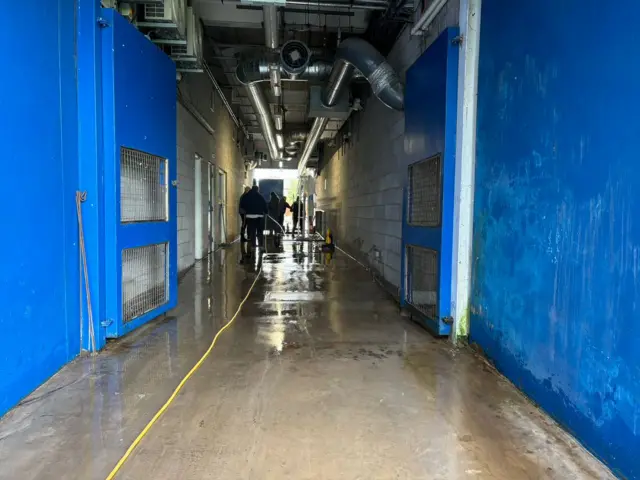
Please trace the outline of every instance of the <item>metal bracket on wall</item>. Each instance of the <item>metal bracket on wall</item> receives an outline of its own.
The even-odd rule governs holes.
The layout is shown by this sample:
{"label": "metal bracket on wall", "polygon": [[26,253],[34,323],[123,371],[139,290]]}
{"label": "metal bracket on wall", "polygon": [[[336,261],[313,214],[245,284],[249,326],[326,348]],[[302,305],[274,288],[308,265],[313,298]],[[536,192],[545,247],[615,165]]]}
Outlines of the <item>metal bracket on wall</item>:
{"label": "metal bracket on wall", "polygon": [[101,28],[108,28],[110,25],[108,21],[104,18],[102,17],[98,17],[96,21],[97,21],[97,25]]}

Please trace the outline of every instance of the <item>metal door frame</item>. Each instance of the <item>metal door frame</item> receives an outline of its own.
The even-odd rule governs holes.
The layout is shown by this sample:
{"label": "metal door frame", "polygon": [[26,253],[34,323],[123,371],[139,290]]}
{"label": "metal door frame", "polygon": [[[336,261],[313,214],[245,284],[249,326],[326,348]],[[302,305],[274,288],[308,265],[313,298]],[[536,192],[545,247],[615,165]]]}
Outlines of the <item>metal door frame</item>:
{"label": "metal door frame", "polygon": [[214,243],[216,229],[215,212],[215,174],[217,167],[212,163],[208,161],[208,170],[207,172],[208,178],[208,237],[209,242],[208,248],[210,254],[215,250],[215,241]]}
{"label": "metal door frame", "polygon": [[[103,249],[100,261],[104,264],[89,267],[104,270],[104,288],[105,314],[100,325],[106,328],[106,337],[120,337],[175,307],[177,303],[177,147],[175,65],[145,39],[125,20],[110,9],[101,9],[108,27],[102,29],[102,100],[103,126],[102,134],[104,189],[100,215],[104,231]],[[122,223],[122,147],[167,161],[163,180],[166,184],[166,218],[141,222]],[[124,250],[166,243],[165,260],[165,301],[126,322],[123,313],[123,254]],[[146,88],[144,96],[130,89],[131,82],[134,78]],[[163,115],[148,115],[152,108],[161,111]],[[146,180],[153,178],[148,171],[139,177]],[[159,265],[155,262],[150,268]]]}
{"label": "metal door frame", "polygon": [[[228,195],[227,172],[223,169],[215,165],[216,180],[215,185],[216,207],[217,223],[218,227],[217,236],[219,242],[218,245],[226,242],[227,225],[226,224],[227,219],[226,216],[227,197]],[[223,180],[222,185],[220,182],[221,178]]]}
{"label": "metal door frame", "polygon": [[[440,35],[407,72],[405,123],[405,151],[409,164],[405,176],[403,195],[400,298],[402,306],[407,308],[421,320],[426,327],[439,337],[449,335],[452,330],[452,287],[455,175],[455,162],[459,42],[457,40],[459,32],[458,27],[449,27]],[[439,155],[441,159],[440,170],[440,225],[436,228],[409,224],[409,167]],[[437,296],[435,318],[428,318],[410,304],[411,281],[409,271],[407,246],[415,246],[437,252]],[[429,111],[425,110],[425,103],[434,100],[444,102]]]}

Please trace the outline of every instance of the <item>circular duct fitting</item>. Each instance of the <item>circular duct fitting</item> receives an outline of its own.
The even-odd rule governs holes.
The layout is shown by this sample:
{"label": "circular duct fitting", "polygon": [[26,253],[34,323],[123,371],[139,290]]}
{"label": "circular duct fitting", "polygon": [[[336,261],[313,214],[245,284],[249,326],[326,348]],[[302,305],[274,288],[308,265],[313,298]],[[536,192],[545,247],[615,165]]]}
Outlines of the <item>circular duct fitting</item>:
{"label": "circular duct fitting", "polygon": [[284,148],[284,152],[288,155],[293,156],[291,155],[295,155],[299,152],[300,148],[297,146],[287,146]]}
{"label": "circular duct fitting", "polygon": [[309,64],[311,56],[311,52],[305,43],[297,40],[290,40],[283,45],[280,52],[281,63],[285,72],[294,77],[303,73]]}

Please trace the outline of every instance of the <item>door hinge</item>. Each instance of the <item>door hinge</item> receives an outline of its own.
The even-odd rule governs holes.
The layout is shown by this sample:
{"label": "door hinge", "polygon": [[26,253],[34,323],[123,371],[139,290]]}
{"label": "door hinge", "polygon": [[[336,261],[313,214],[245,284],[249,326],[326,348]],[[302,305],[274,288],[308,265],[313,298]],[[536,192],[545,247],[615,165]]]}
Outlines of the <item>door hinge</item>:
{"label": "door hinge", "polygon": [[113,324],[113,320],[111,319],[106,319],[102,321],[100,323],[103,328],[107,328],[108,327],[112,324]]}
{"label": "door hinge", "polygon": [[463,35],[459,35],[455,37],[454,37],[451,42],[454,45],[460,45],[462,44],[464,40],[464,36]]}
{"label": "door hinge", "polygon": [[104,18],[102,17],[98,17],[97,20],[97,25],[101,28],[108,28],[110,25],[108,21]]}
{"label": "door hinge", "polygon": [[442,318],[443,323],[447,324],[448,325],[452,325],[454,321],[453,317],[451,316],[447,316]]}
{"label": "door hinge", "polygon": [[171,184],[173,187],[177,187],[179,184],[178,180],[173,180],[172,179]]}

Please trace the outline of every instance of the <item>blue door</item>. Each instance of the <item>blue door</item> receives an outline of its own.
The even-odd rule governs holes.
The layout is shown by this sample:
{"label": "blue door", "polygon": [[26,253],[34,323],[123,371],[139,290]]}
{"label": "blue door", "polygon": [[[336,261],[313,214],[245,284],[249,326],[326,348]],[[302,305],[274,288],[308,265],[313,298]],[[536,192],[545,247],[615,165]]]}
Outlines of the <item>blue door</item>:
{"label": "blue door", "polygon": [[[275,179],[264,179],[259,181],[260,192],[267,202],[269,203],[271,191],[277,194],[280,199],[284,194],[284,181]],[[288,202],[292,203],[293,199]]]}
{"label": "blue door", "polygon": [[404,306],[409,307],[418,319],[422,322],[436,335],[448,335],[451,330],[451,284],[454,210],[455,142],[457,98],[457,77],[458,63],[457,28],[449,28],[438,38],[408,71],[405,98],[405,153],[409,161],[405,176],[402,239],[402,272],[401,299]]}
{"label": "blue door", "polygon": [[105,195],[104,204],[107,337],[119,337],[174,307],[177,301],[177,272],[176,105],[175,67],[172,61],[128,22],[110,9],[102,11],[109,26],[103,29],[103,103],[105,160],[104,177]]}

